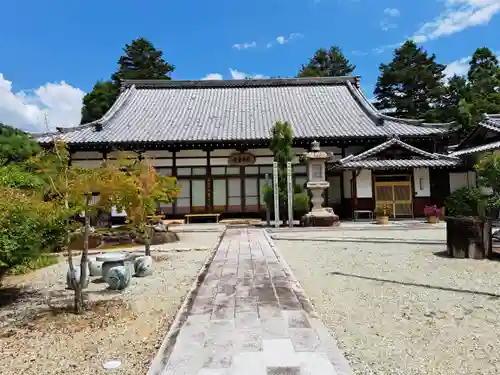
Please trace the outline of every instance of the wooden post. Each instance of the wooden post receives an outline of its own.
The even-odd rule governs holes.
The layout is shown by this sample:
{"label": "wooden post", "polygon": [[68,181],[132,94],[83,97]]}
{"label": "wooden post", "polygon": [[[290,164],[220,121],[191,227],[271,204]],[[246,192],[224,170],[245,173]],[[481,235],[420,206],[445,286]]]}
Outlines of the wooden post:
{"label": "wooden post", "polygon": [[287,194],[288,202],[288,224],[290,228],[293,228],[293,192],[292,171],[292,167],[291,162],[287,162],[287,186],[288,190]]}
{"label": "wooden post", "polygon": [[279,228],[280,225],[279,220],[279,194],[278,173],[278,166],[277,162],[273,162],[273,182],[274,204],[274,212],[275,228]]}
{"label": "wooden post", "polygon": [[[266,220],[268,228],[270,226],[271,214],[271,206],[268,201],[267,203],[266,201]],[[265,174],[265,178],[266,184],[267,186],[271,186],[271,182],[269,176],[269,174]]]}

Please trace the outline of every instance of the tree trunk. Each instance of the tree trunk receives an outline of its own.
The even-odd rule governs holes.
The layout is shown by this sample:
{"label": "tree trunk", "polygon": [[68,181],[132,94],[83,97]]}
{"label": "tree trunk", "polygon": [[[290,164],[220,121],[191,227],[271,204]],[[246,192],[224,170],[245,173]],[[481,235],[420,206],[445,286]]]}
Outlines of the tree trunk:
{"label": "tree trunk", "polygon": [[151,239],[153,227],[150,225],[146,225],[145,236],[145,255],[147,256],[151,256]]}
{"label": "tree trunk", "polygon": [[78,283],[75,283],[75,289],[74,308],[76,313],[78,314],[82,314],[84,310],[84,298],[82,286]]}
{"label": "tree trunk", "polygon": [[84,304],[84,299],[83,290],[86,284],[88,276],[88,254],[89,246],[90,224],[90,219],[88,209],[90,203],[91,197],[90,195],[86,195],[85,200],[85,210],[84,215],[85,215],[84,238],[84,244],[82,253],[81,257],[80,268],[80,278],[78,287],[75,288],[75,311],[79,314],[83,312]]}

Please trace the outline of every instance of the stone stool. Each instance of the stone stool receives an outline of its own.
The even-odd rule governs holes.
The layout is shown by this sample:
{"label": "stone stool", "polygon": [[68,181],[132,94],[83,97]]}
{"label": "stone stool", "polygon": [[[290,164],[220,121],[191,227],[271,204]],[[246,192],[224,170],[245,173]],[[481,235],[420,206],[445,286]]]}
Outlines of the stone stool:
{"label": "stone stool", "polygon": [[125,263],[128,259],[128,254],[124,253],[105,253],[97,256],[95,261],[102,262],[102,276],[105,281],[107,281],[107,276],[111,268],[116,267],[125,266]]}

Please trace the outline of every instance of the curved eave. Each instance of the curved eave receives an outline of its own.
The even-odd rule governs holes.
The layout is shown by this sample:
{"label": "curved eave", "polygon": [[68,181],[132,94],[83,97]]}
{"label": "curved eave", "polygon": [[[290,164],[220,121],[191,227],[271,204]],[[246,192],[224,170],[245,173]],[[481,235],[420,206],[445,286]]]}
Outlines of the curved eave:
{"label": "curved eave", "polygon": [[[91,128],[96,128],[93,130],[99,131],[98,128],[102,127],[114,117],[129,99],[135,93],[136,87],[132,86],[127,89],[120,93],[120,94],[108,111],[99,119],[88,123],[72,127],[56,127],[56,131],[52,132],[44,133],[33,135],[33,138],[41,144],[49,144],[53,143],[54,139],[64,134],[73,132],[77,132],[85,130]],[[50,138],[46,140],[39,140],[39,138]]]}
{"label": "curved eave", "polygon": [[[421,120],[415,119],[398,118],[386,115],[377,110],[373,105],[362,91],[362,90],[354,86],[349,82],[345,82],[352,94],[369,116],[373,118],[375,122],[383,122],[383,120],[426,128],[432,128],[441,130],[444,132],[454,132],[462,127],[455,121],[444,123],[427,123]],[[383,127],[383,124],[379,125]]]}

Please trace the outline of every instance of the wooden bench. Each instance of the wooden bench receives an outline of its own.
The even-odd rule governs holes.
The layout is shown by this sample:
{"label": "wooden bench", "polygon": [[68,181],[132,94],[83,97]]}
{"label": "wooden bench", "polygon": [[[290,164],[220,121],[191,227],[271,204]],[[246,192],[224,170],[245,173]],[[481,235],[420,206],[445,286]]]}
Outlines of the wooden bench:
{"label": "wooden bench", "polygon": [[217,224],[219,221],[220,214],[216,213],[207,213],[203,214],[186,214],[185,216],[187,225],[188,224],[190,223],[190,218],[195,217],[215,217],[216,221]]}
{"label": "wooden bench", "polygon": [[359,216],[359,214],[367,214],[369,219],[372,220],[373,220],[373,211],[369,210],[354,210],[354,215],[353,220],[356,221],[358,220]]}

